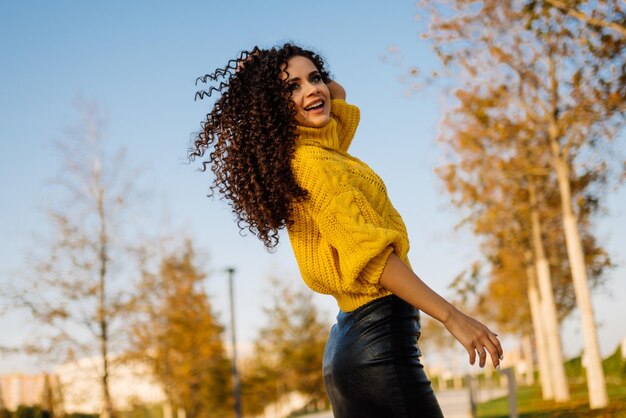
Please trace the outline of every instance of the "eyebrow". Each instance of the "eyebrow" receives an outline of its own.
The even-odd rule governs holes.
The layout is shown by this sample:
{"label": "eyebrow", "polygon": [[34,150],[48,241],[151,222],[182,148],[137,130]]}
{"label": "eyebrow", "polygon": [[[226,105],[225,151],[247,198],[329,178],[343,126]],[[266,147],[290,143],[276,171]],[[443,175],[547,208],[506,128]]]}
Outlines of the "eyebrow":
{"label": "eyebrow", "polygon": [[[300,77],[293,77],[295,78],[290,78],[286,81],[289,82],[296,81],[300,81]],[[311,77],[313,75],[319,74],[319,71],[317,70],[315,70],[310,73],[309,73],[308,77]]]}

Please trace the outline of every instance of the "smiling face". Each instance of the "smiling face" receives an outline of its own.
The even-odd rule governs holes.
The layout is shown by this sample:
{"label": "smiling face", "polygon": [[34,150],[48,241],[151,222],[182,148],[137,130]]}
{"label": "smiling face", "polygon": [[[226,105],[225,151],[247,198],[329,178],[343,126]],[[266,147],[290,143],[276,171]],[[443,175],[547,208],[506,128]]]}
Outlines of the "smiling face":
{"label": "smiling face", "polygon": [[331,102],[329,90],[317,68],[312,61],[305,57],[301,56],[294,56],[287,61],[286,71],[282,74],[287,81],[291,94],[290,99],[294,102],[296,114],[295,118],[298,124],[303,126],[319,128],[324,126],[329,123],[330,119]]}

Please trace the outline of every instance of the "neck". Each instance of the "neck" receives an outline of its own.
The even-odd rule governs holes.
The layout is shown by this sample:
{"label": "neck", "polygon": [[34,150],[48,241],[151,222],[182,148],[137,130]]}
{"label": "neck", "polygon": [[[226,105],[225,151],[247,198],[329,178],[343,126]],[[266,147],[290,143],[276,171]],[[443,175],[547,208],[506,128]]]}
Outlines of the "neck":
{"label": "neck", "polygon": [[307,127],[298,125],[297,128],[298,140],[298,144],[305,145],[312,145],[335,150],[339,150],[339,140],[337,132],[337,123],[335,119],[331,118],[328,124],[322,127],[318,128]]}

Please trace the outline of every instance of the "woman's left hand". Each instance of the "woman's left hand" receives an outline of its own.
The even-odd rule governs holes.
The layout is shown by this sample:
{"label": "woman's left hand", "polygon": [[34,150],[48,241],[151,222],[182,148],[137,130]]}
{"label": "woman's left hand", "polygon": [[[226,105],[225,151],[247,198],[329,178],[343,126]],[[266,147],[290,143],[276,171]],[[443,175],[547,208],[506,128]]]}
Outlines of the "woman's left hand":
{"label": "woman's left hand", "polygon": [[503,357],[503,350],[497,335],[488,329],[485,325],[471,317],[454,308],[449,318],[444,323],[449,332],[463,345],[468,352],[469,356],[470,364],[474,365],[478,352],[479,360],[479,366],[484,368],[488,352],[490,356],[494,367],[499,370],[500,362]]}

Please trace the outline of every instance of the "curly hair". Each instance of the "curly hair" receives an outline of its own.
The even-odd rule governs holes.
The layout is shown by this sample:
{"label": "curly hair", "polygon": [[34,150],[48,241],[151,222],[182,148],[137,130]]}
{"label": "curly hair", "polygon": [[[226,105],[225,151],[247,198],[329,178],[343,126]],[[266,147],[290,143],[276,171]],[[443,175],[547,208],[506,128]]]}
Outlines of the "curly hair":
{"label": "curly hair", "polygon": [[216,189],[229,203],[241,231],[247,229],[259,238],[269,251],[279,243],[278,231],[291,223],[292,203],[306,199],[309,193],[296,183],[291,167],[291,162],[296,146],[297,137],[294,104],[291,100],[288,83],[281,77],[289,59],[295,56],[303,56],[311,60],[327,84],[330,80],[322,58],[315,53],[291,44],[286,44],[281,47],[267,50],[255,47],[250,51],[242,51],[238,59],[230,60],[226,66],[197,79],[196,82],[219,84],[206,90],[197,92],[195,97],[202,99],[216,93],[221,94],[201,125],[202,129],[197,135],[188,151],[189,162],[194,161],[196,157],[202,158],[209,147],[208,159],[202,162],[202,172],[210,165],[215,177],[210,187],[209,197],[214,195]]}

